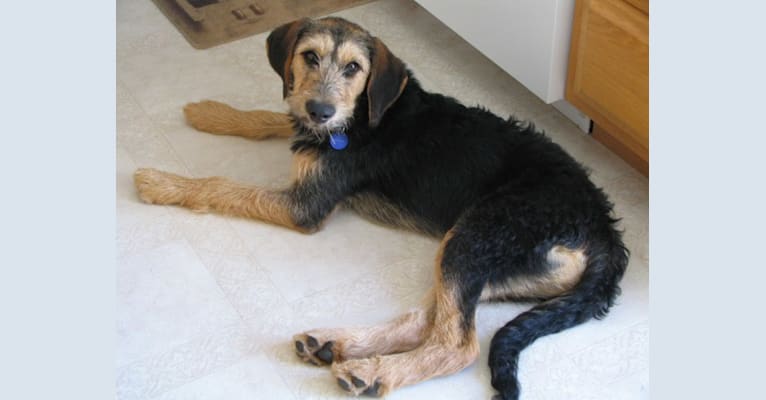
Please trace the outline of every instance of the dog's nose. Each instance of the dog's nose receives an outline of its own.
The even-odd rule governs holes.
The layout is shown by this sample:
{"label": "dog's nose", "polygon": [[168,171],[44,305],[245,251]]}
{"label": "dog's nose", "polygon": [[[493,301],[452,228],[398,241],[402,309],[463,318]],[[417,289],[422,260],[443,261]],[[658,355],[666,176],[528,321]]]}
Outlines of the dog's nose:
{"label": "dog's nose", "polygon": [[310,116],[312,120],[318,123],[323,123],[330,119],[336,112],[335,108],[331,104],[323,103],[314,100],[310,100],[306,102],[306,109]]}

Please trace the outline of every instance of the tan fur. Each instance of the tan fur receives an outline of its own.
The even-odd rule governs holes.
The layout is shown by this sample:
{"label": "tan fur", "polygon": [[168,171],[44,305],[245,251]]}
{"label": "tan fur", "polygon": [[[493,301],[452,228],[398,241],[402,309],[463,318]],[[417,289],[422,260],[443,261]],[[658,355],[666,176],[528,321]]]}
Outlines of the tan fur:
{"label": "tan fur", "polygon": [[[317,35],[304,37],[296,46],[295,54],[290,67],[293,77],[293,88],[286,100],[293,113],[301,116],[308,122],[308,116],[305,110],[305,102],[318,97],[318,87],[321,79],[322,71],[328,69],[330,65],[330,57],[335,44],[329,35]],[[317,55],[319,59],[319,68],[313,68],[307,64],[304,58],[300,55],[307,51],[314,51]]]}
{"label": "tan fur", "polygon": [[536,298],[547,298],[557,296],[573,288],[579,281],[587,263],[587,258],[582,249],[570,249],[563,246],[554,246],[547,255],[548,272],[542,275],[513,278],[503,284],[488,286],[483,290],[480,300],[484,301],[517,298],[523,299]]}
{"label": "tan fur", "polygon": [[261,110],[251,111],[241,111],[223,103],[212,101],[203,101],[198,103],[189,103],[184,108],[184,113],[189,124],[198,130],[214,134],[231,135],[262,139],[274,137],[288,138],[294,134],[293,123],[287,114]]}
{"label": "tan fur", "polygon": [[435,271],[436,281],[434,287],[436,313],[435,317],[436,329],[432,330],[429,341],[449,345],[457,345],[462,342],[463,334],[460,324],[462,319],[461,314],[457,305],[457,293],[451,284],[444,282],[442,278],[443,260],[444,249],[455,233],[451,230],[445,234],[438,251],[435,263]]}
{"label": "tan fur", "polygon": [[[312,123],[305,108],[306,101],[314,100],[332,104],[335,108],[335,114],[325,125],[331,128],[339,127],[353,115],[356,99],[364,90],[370,70],[369,55],[366,50],[357,43],[351,40],[336,44],[328,34],[317,34],[302,38],[296,46],[295,54],[292,59],[291,70],[294,78],[293,83],[293,88],[286,100],[293,114],[310,127]],[[308,66],[302,54],[307,51],[314,51],[319,58],[319,67]],[[362,69],[350,78],[343,75],[345,67],[352,61],[357,62]],[[336,50],[336,60],[332,60],[332,53]]]}
{"label": "tan fur", "polygon": [[294,154],[293,158],[292,171],[291,175],[294,182],[298,183],[303,181],[309,176],[320,173],[320,165],[318,161],[318,153],[314,150],[304,150]]}
{"label": "tan fur", "polygon": [[360,65],[361,69],[356,75],[339,88],[340,93],[335,103],[336,113],[349,116],[353,115],[357,97],[364,91],[370,70],[369,56],[366,50],[362,49],[356,42],[348,41],[339,45],[337,50],[338,66],[342,76],[343,67],[352,62],[356,62]]}
{"label": "tan fur", "polygon": [[458,296],[456,288],[452,284],[441,279],[443,249],[452,236],[449,232],[443,241],[436,259],[437,280],[434,289],[434,314],[433,321],[423,343],[414,350],[403,353],[378,356],[362,359],[355,359],[333,364],[332,371],[336,378],[352,383],[352,376],[365,382],[366,386],[358,387],[350,384],[350,390],[355,394],[359,394],[378,381],[379,387],[376,393],[383,395],[398,387],[414,384],[433,377],[451,374],[461,370],[470,365],[477,357],[480,349],[474,325],[470,327],[468,332],[463,331],[461,314],[458,305]]}
{"label": "tan fur", "polygon": [[[294,341],[299,341],[307,351],[297,353],[305,361],[320,365],[325,363],[314,354],[316,350],[322,348],[326,342],[332,342],[333,362],[340,362],[350,359],[366,358],[378,355],[409,351],[417,347],[423,342],[433,320],[433,306],[424,309],[414,310],[384,324],[370,327],[326,329],[316,329],[294,336]],[[317,340],[318,346],[310,346],[308,339],[309,335]]]}
{"label": "tan fur", "polygon": [[367,51],[363,49],[355,42],[351,41],[347,41],[340,44],[337,49],[337,61],[338,65],[344,66],[352,62],[357,62],[363,71],[369,71],[370,67],[370,63]]}
{"label": "tan fur", "polygon": [[289,228],[306,233],[308,232],[294,223],[291,214],[287,196],[283,192],[239,185],[224,178],[216,177],[195,179],[147,168],[137,169],[134,175],[134,182],[142,200],[151,204],[178,205],[200,212],[214,211],[224,214],[255,219]]}
{"label": "tan fur", "polygon": [[[325,57],[330,55],[334,48],[335,44],[332,38],[329,34],[314,34],[316,35],[306,36],[299,41],[293,55],[299,55],[306,51],[314,51],[318,55],[320,59],[324,59]],[[291,68],[303,63],[296,64],[294,59]],[[297,72],[293,68],[293,73]]]}

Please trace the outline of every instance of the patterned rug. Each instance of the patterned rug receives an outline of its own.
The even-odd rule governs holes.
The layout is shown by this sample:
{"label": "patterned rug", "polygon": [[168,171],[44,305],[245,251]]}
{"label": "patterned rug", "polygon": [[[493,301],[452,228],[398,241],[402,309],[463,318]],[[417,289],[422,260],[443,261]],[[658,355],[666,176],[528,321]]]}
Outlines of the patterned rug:
{"label": "patterned rug", "polygon": [[304,17],[318,17],[366,3],[373,0],[152,0],[194,48],[205,49],[267,31],[287,22]]}

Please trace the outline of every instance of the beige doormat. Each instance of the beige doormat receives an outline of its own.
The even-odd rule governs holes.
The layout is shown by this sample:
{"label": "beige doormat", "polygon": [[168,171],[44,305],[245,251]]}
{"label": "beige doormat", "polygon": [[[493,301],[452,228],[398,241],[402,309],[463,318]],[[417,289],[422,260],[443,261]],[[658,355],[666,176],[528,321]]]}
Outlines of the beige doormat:
{"label": "beige doormat", "polygon": [[194,48],[205,49],[267,31],[287,22],[304,17],[316,17],[326,15],[344,9],[370,2],[371,0],[152,0],[166,17],[172,22]]}

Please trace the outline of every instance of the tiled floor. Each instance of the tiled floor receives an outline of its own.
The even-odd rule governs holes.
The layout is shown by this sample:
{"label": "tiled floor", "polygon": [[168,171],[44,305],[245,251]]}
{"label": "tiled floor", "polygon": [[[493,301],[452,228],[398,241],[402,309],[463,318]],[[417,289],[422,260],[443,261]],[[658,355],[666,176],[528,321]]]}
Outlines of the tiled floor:
{"label": "tiled floor", "polygon": [[[117,230],[118,248],[116,386],[118,399],[306,399],[345,398],[327,370],[303,364],[294,356],[290,336],[308,328],[378,323],[414,307],[431,284],[431,266],[437,243],[430,239],[377,226],[344,212],[334,215],[321,234],[306,236],[256,222],[142,204],[137,197],[130,178],[137,167],[153,167],[192,176],[220,175],[263,185],[285,182],[291,161],[287,142],[277,140],[261,142],[198,133],[184,123],[180,108],[187,102],[213,98],[242,108],[282,110],[280,81],[268,64],[264,50],[266,33],[205,51],[193,50],[149,0],[126,0],[117,2]],[[632,399],[648,397],[648,181],[611,153],[587,137],[557,111],[543,103],[411,0],[383,0],[338,13],[367,27],[410,65],[427,89],[455,96],[467,104],[481,104],[501,115],[514,114],[533,121],[593,170],[593,179],[610,194],[622,219],[627,244],[633,253],[619,303],[604,321],[593,321],[560,334],[540,339],[523,353],[519,368],[525,399]],[[492,395],[487,364],[488,343],[495,330],[530,305],[501,304],[479,306],[478,321],[482,352],[478,361],[463,372],[396,391],[390,399],[487,399]]]}

